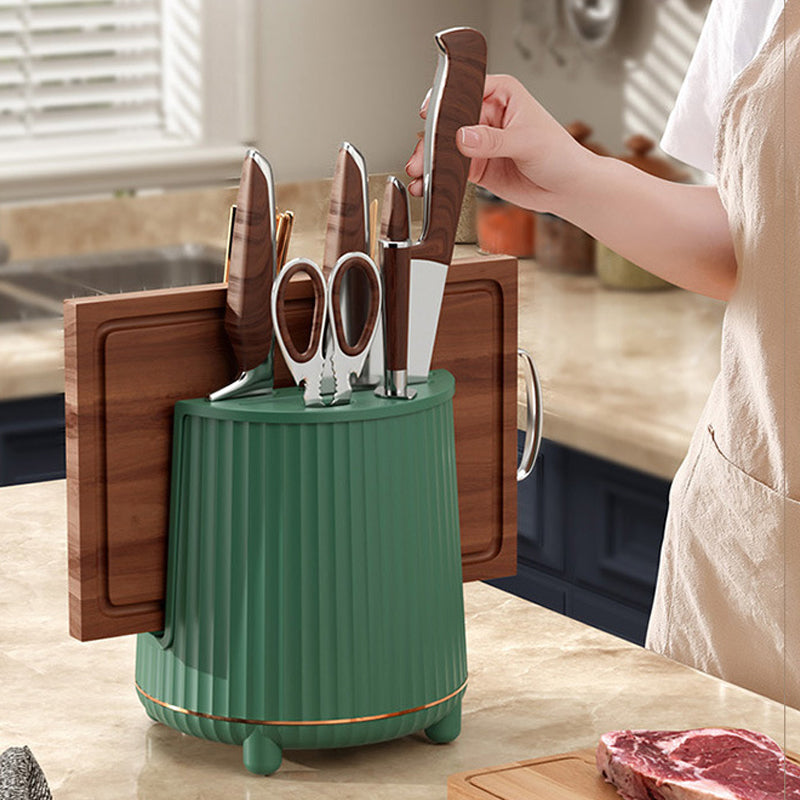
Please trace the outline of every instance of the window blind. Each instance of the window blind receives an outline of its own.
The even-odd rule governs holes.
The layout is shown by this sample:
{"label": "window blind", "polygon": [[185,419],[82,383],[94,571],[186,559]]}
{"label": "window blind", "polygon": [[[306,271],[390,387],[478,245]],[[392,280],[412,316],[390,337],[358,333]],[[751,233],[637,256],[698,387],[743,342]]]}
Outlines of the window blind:
{"label": "window blind", "polygon": [[103,149],[118,149],[121,139],[143,143],[159,139],[198,140],[202,135],[202,103],[201,16],[196,7],[198,0],[27,0],[0,0],[0,148],[41,146],[48,142],[68,151],[68,143],[91,140]]}

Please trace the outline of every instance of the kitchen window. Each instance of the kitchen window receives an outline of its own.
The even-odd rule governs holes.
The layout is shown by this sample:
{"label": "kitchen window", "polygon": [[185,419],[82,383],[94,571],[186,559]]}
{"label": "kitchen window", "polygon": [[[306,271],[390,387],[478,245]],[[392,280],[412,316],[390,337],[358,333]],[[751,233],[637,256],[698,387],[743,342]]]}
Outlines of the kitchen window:
{"label": "kitchen window", "polygon": [[254,107],[256,11],[253,0],[0,0],[0,202],[11,202],[37,198],[202,184],[236,175],[245,144],[254,138]]}

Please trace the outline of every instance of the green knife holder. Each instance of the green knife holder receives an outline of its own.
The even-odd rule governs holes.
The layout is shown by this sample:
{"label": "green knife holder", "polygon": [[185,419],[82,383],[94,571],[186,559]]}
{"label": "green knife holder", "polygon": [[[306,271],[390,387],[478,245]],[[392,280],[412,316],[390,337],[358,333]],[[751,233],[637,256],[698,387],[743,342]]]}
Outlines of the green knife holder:
{"label": "green knife holder", "polygon": [[244,765],[252,772],[269,775],[279,767],[283,749],[329,748],[373,743],[423,730],[436,742],[452,741],[460,731],[461,706],[467,675],[452,401],[455,379],[446,371],[435,371],[413,400],[383,400],[368,390],[354,392],[350,405],[305,409],[299,388],[279,389],[272,395],[211,403],[204,399],[179,401],[175,408],[165,631],[138,635],[135,686],[149,717],[180,731],[211,740],[243,745]]}

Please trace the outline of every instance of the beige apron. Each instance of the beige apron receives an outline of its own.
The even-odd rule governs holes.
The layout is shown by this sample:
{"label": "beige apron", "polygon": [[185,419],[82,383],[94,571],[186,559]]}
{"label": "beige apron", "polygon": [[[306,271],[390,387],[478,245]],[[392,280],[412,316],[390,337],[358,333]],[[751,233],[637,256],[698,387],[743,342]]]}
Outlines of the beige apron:
{"label": "beige apron", "polygon": [[771,36],[753,62],[736,78],[723,107],[715,153],[719,192],[728,215],[739,268],[737,286],[725,313],[720,371],[684,461],[673,483],[655,601],[646,645],[679,661],[800,708],[800,331],[800,0],[789,0]]}

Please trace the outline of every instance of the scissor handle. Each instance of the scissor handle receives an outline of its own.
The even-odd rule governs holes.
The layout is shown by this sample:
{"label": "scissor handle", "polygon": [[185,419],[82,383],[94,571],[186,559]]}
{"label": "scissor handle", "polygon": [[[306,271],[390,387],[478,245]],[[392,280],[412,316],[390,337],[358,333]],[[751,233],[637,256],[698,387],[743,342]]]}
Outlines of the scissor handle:
{"label": "scissor handle", "polygon": [[[343,254],[338,260],[330,277],[330,301],[333,325],[339,349],[348,356],[353,357],[358,356],[369,346],[379,318],[381,301],[381,289],[379,271],[373,260],[366,254],[355,251]],[[346,339],[341,308],[341,291],[343,279],[351,269],[360,269],[369,281],[369,304],[367,317],[359,337],[355,344],[351,345]]]}
{"label": "scissor handle", "polygon": [[[287,264],[277,277],[273,302],[274,323],[282,344],[291,359],[300,364],[310,361],[320,349],[325,325],[326,298],[326,283],[322,272],[316,263],[307,259],[297,258]],[[314,306],[312,326],[307,347],[302,351],[298,350],[291,336],[286,318],[286,294],[290,279],[298,273],[305,273],[310,278],[314,294]]]}

